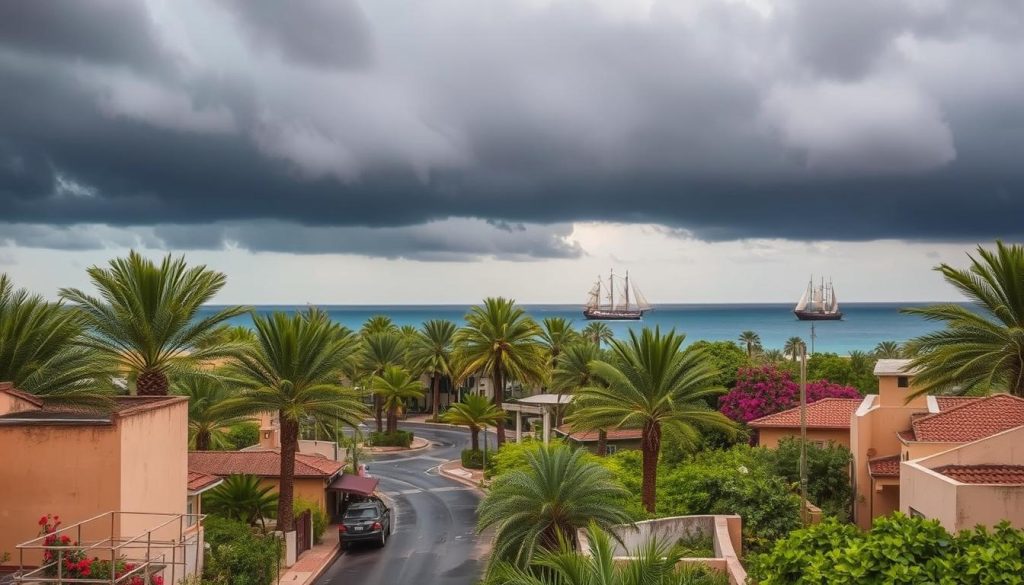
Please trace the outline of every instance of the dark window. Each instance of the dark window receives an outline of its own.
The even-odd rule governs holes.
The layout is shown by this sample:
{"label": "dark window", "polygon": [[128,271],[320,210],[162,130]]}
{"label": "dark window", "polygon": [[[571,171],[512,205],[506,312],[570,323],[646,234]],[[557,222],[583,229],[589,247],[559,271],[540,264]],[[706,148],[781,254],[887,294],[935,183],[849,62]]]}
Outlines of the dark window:
{"label": "dark window", "polygon": [[916,518],[925,519],[925,515],[920,512],[911,506],[909,509],[909,514],[912,518]]}
{"label": "dark window", "polygon": [[897,380],[897,384],[899,388],[909,388],[909,378],[906,376],[899,376]]}

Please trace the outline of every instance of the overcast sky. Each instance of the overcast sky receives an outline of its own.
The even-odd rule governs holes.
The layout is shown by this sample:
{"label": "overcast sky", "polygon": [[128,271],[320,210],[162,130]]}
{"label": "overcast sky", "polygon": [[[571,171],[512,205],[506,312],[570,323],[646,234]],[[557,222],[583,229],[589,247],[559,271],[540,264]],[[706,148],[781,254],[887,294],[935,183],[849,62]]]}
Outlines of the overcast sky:
{"label": "overcast sky", "polygon": [[460,0],[297,0],[99,0],[68,2],[0,2],[0,268],[22,285],[52,297],[59,286],[84,286],[84,268],[135,248],[153,256],[175,250],[227,273],[230,282],[218,301],[254,303],[464,303],[503,293],[524,302],[582,302],[596,274],[627,269],[654,302],[796,301],[810,273],[831,275],[841,298],[852,300],[928,300],[956,298],[931,268],[941,261],[964,265],[967,251],[998,238],[1020,241],[1024,227],[1024,3],[1019,0]]}

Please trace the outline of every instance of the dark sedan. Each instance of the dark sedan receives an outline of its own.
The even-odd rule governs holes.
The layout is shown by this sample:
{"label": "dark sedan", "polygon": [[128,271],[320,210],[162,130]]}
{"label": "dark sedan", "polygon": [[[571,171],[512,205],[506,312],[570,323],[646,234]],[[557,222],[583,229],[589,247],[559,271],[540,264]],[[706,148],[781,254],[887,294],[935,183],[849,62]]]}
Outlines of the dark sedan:
{"label": "dark sedan", "polygon": [[371,542],[383,547],[391,533],[391,511],[383,502],[377,499],[364,502],[353,502],[346,510],[339,528],[339,540],[343,548],[355,542]]}

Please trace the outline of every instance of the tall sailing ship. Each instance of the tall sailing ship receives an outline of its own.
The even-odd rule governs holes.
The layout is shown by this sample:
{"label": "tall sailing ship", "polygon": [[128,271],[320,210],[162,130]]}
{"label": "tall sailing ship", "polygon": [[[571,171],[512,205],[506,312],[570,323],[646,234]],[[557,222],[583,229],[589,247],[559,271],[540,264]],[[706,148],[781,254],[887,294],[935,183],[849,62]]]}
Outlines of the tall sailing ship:
{"label": "tall sailing ship", "polygon": [[823,278],[816,287],[812,277],[803,295],[793,311],[799,320],[842,320],[843,314],[839,308],[838,302],[832,282],[826,283]]}
{"label": "tall sailing ship", "polygon": [[588,301],[583,311],[584,317],[589,320],[640,320],[646,312],[653,308],[634,284],[630,282],[628,270],[624,278],[615,276],[613,270],[606,281],[599,277],[590,292]]}

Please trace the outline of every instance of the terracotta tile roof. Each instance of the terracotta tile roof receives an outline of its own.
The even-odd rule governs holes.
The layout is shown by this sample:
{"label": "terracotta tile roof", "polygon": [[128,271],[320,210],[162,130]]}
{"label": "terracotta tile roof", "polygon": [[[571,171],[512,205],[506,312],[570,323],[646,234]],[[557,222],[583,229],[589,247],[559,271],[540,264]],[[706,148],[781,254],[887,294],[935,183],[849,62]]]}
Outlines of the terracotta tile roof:
{"label": "terracotta tile roof", "polygon": [[[586,431],[572,432],[568,424],[555,428],[556,432],[576,441],[583,442],[596,442],[600,439],[598,431]],[[606,433],[608,441],[631,440],[638,440],[642,438],[642,429],[608,429]]]}
{"label": "terracotta tile roof", "polygon": [[897,434],[900,439],[906,442],[913,442],[917,440],[912,429],[907,430],[898,432]]}
{"label": "terracotta tile roof", "polygon": [[1024,424],[1024,399],[1004,394],[999,394],[963,403],[948,410],[913,420],[912,429],[917,441],[958,443],[974,441]]}
{"label": "terracotta tile roof", "polygon": [[188,491],[194,493],[198,493],[221,482],[222,478],[212,475],[196,471],[190,470],[188,472],[187,487]]}
{"label": "terracotta tile roof", "polygon": [[869,472],[872,477],[899,477],[900,473],[900,455],[893,455],[869,460]]}
{"label": "terracotta tile roof", "polygon": [[0,391],[29,403],[37,407],[41,407],[43,405],[43,401],[38,397],[22,390],[15,388],[11,382],[0,382]]}
{"label": "terracotta tile roof", "polygon": [[1024,466],[1020,465],[951,465],[935,468],[935,471],[962,483],[973,484],[992,484],[1015,485],[1024,485]]}
{"label": "terracotta tile roof", "polygon": [[[825,398],[807,405],[807,427],[812,428],[823,428],[846,429],[850,428],[852,416],[862,402],[863,398]],[[800,427],[800,407],[795,407],[788,410],[762,417],[749,422],[749,426],[757,428],[766,427]]]}
{"label": "terracotta tile roof", "polygon": [[[188,464],[189,470],[222,477],[233,474],[248,474],[263,477],[279,477],[281,458],[280,452],[276,450],[253,450],[249,451],[189,451]],[[338,473],[344,464],[323,457],[304,454],[295,454],[295,478],[328,478]]]}
{"label": "terracotta tile roof", "polygon": [[935,399],[940,411],[946,411],[959,406],[979,400],[982,397],[970,396],[935,396]]}

